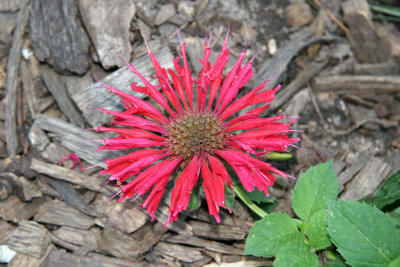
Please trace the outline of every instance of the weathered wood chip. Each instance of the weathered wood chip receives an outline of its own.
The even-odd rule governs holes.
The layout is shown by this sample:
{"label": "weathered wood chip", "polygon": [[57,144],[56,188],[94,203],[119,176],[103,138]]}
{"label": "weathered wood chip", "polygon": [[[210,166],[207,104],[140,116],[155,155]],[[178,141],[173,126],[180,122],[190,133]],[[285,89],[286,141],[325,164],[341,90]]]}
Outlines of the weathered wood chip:
{"label": "weathered wood chip", "polygon": [[41,1],[31,1],[31,13],[29,17],[30,34],[31,44],[35,55],[39,61],[46,61],[58,71],[64,71],[73,72],[78,74],[82,74],[86,72],[89,66],[89,39],[84,30],[77,16],[77,9],[75,0],[62,1],[45,0]]}
{"label": "weathered wood chip", "polygon": [[218,242],[192,236],[188,236],[178,235],[168,234],[164,239],[164,241],[168,242],[173,243],[183,244],[197,247],[201,247],[205,249],[225,254],[243,255],[243,250],[232,246],[227,245],[223,243]]}
{"label": "weathered wood chip", "polygon": [[26,0],[21,3],[21,9],[19,12],[17,22],[17,26],[13,34],[13,40],[8,59],[7,71],[6,90],[6,120],[5,125],[6,130],[7,148],[8,153],[11,157],[15,157],[17,153],[18,143],[16,125],[16,112],[17,94],[18,74],[21,57],[21,50],[23,43],[23,37],[27,23],[29,15],[29,8]]}
{"label": "weathered wood chip", "polygon": [[131,236],[136,240],[139,240],[140,252],[140,254],[143,254],[151,250],[152,247],[162,239],[163,234],[164,234],[169,230],[166,228],[161,224],[157,222],[143,226]]}
{"label": "weathered wood chip", "polygon": [[65,203],[58,200],[53,200],[42,205],[37,213],[34,218],[37,221],[44,223],[64,226],[68,226],[77,228],[82,229],[88,229],[95,224],[93,218],[86,215],[82,213],[78,210],[70,206]]}
{"label": "weathered wood chip", "polygon": [[357,201],[365,197],[374,192],[379,185],[387,179],[391,169],[390,165],[385,162],[377,157],[374,157],[369,160],[361,170],[345,187],[345,191],[341,194],[339,198],[347,200],[355,200]]}
{"label": "weathered wood chip", "polygon": [[90,190],[94,191],[98,191],[108,196],[115,194],[118,190],[118,188],[107,185],[99,191],[99,189],[104,182],[104,181],[93,176],[88,176],[66,168],[57,165],[45,163],[45,162],[32,158],[31,165],[31,169],[40,173],[45,174],[53,178],[54,178],[69,182],[73,184],[79,185]]}
{"label": "weathered wood chip", "polygon": [[0,217],[7,221],[11,221],[15,223],[18,223],[23,220],[27,220],[36,214],[39,208],[44,201],[44,198],[37,198],[29,202],[22,202],[16,195],[12,195],[5,200],[6,201],[1,202],[0,209]]}
{"label": "weathered wood chip", "polygon": [[79,127],[83,127],[85,122],[80,113],[76,108],[69,96],[67,92],[67,89],[60,75],[58,74],[49,67],[45,65],[43,65],[40,70],[42,74],[43,79],[48,89],[51,93],[57,103],[57,104],[60,109],[66,116],[72,124]]}
{"label": "weathered wood chip", "polygon": [[103,230],[99,242],[99,248],[103,251],[119,258],[126,259],[137,259],[140,255],[140,250],[139,243],[130,236],[115,228],[111,226],[106,225]]}
{"label": "weathered wood chip", "polygon": [[39,259],[44,255],[50,243],[50,234],[47,229],[40,225],[36,222],[32,221],[26,221],[24,220],[19,223],[18,227],[11,238],[8,243],[10,249],[26,254]]}
{"label": "weathered wood chip", "polygon": [[[87,88],[81,88],[81,90],[71,96],[77,106],[81,111],[87,122],[94,127],[96,127],[110,121],[111,116],[103,113],[98,110],[89,108],[95,108],[102,107],[106,109],[111,109],[115,111],[121,111],[125,109],[121,101],[121,98],[111,93],[109,93],[107,89],[101,88],[103,83],[107,85],[112,86],[124,92],[139,98],[144,98],[146,95],[135,92],[130,89],[130,85],[133,83],[138,83],[138,85],[142,86],[141,80],[127,67],[122,67],[102,80],[102,82],[98,82]],[[154,68],[148,56],[146,55],[132,63],[136,70],[147,77],[154,74]],[[154,53],[161,66],[165,68],[173,68],[173,56],[168,47],[164,46],[160,51]],[[156,79],[149,82],[155,83]]]}
{"label": "weathered wood chip", "polygon": [[114,158],[123,155],[121,151],[114,151],[104,150],[96,153],[96,149],[100,146],[98,142],[91,142],[86,140],[97,140],[102,139],[102,135],[89,131],[83,131],[82,129],[75,126],[62,120],[45,115],[39,114],[36,119],[35,122],[42,130],[50,132],[55,134],[56,139],[60,141],[63,146],[77,154],[81,158],[87,162],[94,165],[104,162],[104,159]]}
{"label": "weathered wood chip", "polygon": [[386,76],[364,75],[332,75],[330,76],[323,76],[314,78],[314,84],[317,89],[321,91],[335,91],[336,93],[351,94],[381,93],[393,93],[400,92],[400,76]]}
{"label": "weathered wood chip", "polygon": [[111,267],[132,266],[136,266],[135,261],[119,261],[113,258],[105,256],[101,257],[102,256],[97,256],[96,258],[88,256],[88,257],[81,256],[70,253],[68,253],[63,250],[53,250],[49,255],[43,267],[54,267],[52,266],[68,267],[72,266],[77,267]]}
{"label": "weathered wood chip", "polygon": [[9,223],[3,220],[0,220],[0,234],[1,232],[0,239],[0,245],[5,245],[11,237],[13,234],[16,228],[16,227]]}
{"label": "weathered wood chip", "polygon": [[203,255],[199,249],[197,248],[193,248],[185,246],[163,242],[159,242],[154,248],[154,250],[162,254],[164,254],[177,259],[183,262],[190,263],[196,262],[197,261],[201,261],[208,258],[210,260],[207,256]]}
{"label": "weathered wood chip", "polygon": [[54,246],[53,245],[49,245],[46,252],[45,252],[41,258],[37,258],[21,253],[17,253],[12,260],[8,265],[8,267],[22,267],[20,266],[29,267],[33,267],[42,266],[43,263],[47,258],[50,253],[54,248]]}
{"label": "weathered wood chip", "polygon": [[132,205],[128,205],[131,207],[124,206],[126,205],[119,203],[113,203],[107,206],[107,208],[104,213],[109,217],[105,218],[105,222],[117,228],[122,231],[127,233],[131,233],[135,231],[144,225],[148,219],[148,216],[137,207]]}
{"label": "weathered wood chip", "polygon": [[222,240],[242,240],[247,236],[249,229],[244,229],[243,227],[235,226],[230,226],[219,224],[211,224],[198,221],[192,221],[188,224],[192,227],[194,236],[209,238],[207,239]]}

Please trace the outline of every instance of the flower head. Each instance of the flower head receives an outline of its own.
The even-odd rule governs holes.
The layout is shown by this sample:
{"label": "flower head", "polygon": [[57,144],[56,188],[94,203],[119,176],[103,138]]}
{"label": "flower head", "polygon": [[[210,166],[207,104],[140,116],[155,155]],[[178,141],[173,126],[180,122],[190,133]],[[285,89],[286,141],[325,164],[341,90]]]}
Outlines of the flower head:
{"label": "flower head", "polygon": [[[290,140],[287,135],[290,131],[290,123],[280,122],[284,115],[261,119],[260,114],[269,107],[268,103],[274,99],[274,93],[281,87],[265,90],[268,80],[237,99],[238,91],[243,88],[253,75],[252,60],[245,62],[245,49],[240,55],[232,69],[224,77],[223,70],[229,59],[229,51],[226,38],[221,51],[213,65],[209,61],[211,51],[205,40],[204,45],[204,57],[200,60],[202,68],[197,78],[192,77],[185,50],[185,44],[181,40],[180,55],[173,61],[176,71],[163,69],[157,60],[148,48],[148,52],[154,66],[159,85],[154,86],[130,64],[131,71],[140,78],[145,86],[131,85],[131,89],[148,95],[166,110],[165,114],[145,101],[120,91],[110,86],[105,86],[108,90],[121,97],[126,108],[122,113],[100,108],[105,113],[112,114],[115,118],[112,124],[124,127],[115,128],[97,127],[98,131],[118,133],[118,137],[104,139],[104,145],[98,149],[118,150],[122,149],[143,148],[121,157],[106,160],[107,168],[100,173],[112,175],[108,180],[116,180],[122,194],[119,200],[148,194],[142,206],[151,214],[152,219],[165,190],[166,185],[176,171],[180,171],[180,175],[176,179],[172,192],[168,223],[177,220],[180,212],[186,209],[194,186],[198,183],[202,183],[210,214],[220,223],[219,208],[225,206],[224,188],[226,184],[232,188],[232,182],[224,164],[230,164],[247,191],[253,191],[255,187],[268,195],[268,187],[273,185],[275,181],[274,173],[285,177],[289,176],[258,158],[270,151],[284,152],[291,143],[299,141],[298,137]],[[234,117],[239,111],[257,104],[259,105],[244,114]],[[179,62],[182,56],[183,67]]]}

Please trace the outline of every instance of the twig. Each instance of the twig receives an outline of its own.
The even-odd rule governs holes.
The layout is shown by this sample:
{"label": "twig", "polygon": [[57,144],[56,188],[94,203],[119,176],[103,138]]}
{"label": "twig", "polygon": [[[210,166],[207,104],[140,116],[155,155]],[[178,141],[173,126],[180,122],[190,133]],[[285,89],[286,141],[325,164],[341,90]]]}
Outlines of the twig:
{"label": "twig", "polygon": [[306,80],[307,88],[308,86],[308,91],[310,95],[313,105],[316,111],[320,121],[322,124],[326,124],[326,123],[322,115],[318,104],[316,100],[315,96],[313,92],[310,84],[308,80]]}
{"label": "twig", "polygon": [[365,124],[369,122],[374,122],[379,124],[385,128],[394,127],[398,126],[398,122],[396,121],[390,121],[381,119],[371,118],[367,118],[363,120],[362,120],[352,127],[345,131],[343,131],[332,129],[330,130],[333,135],[338,136],[346,135],[357,129]]}

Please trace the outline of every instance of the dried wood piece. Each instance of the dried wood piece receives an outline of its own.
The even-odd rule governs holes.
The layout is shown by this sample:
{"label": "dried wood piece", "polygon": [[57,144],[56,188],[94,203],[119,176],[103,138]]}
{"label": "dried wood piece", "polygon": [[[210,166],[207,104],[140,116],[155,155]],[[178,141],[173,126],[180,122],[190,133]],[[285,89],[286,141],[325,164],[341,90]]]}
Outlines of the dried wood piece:
{"label": "dried wood piece", "polygon": [[400,92],[400,76],[383,76],[361,75],[332,75],[334,76],[314,77],[314,84],[317,89],[321,91],[335,91],[336,93],[353,94],[378,93],[393,93]]}
{"label": "dried wood piece", "polygon": [[37,117],[38,111],[38,100],[35,91],[35,87],[31,72],[29,70],[28,64],[26,61],[22,61],[21,64],[20,68],[20,72],[22,80],[24,92],[24,98],[28,105],[29,110],[33,119]]}
{"label": "dried wood piece", "polygon": [[151,248],[161,240],[163,235],[169,230],[160,223],[156,222],[144,226],[139,229],[131,236],[136,240],[140,240],[139,244],[140,248],[139,253],[143,254],[151,250]]}
{"label": "dried wood piece", "polygon": [[55,134],[55,137],[60,140],[60,141],[63,146],[77,154],[81,158],[85,160],[85,161],[94,165],[98,164],[104,161],[104,159],[117,157],[123,155],[121,151],[113,151],[105,150],[98,152],[95,151],[100,145],[96,142],[87,141],[84,139],[91,140],[97,140],[102,139],[102,135],[89,131],[85,131],[71,124],[61,120],[45,115],[39,114],[34,122],[43,130],[48,131]]}
{"label": "dried wood piece", "polygon": [[22,202],[16,195],[12,195],[0,204],[0,217],[7,221],[11,221],[15,223],[18,223],[23,220],[26,220],[34,216],[37,212],[39,208],[44,201],[42,198],[35,199],[30,202]]}
{"label": "dried wood piece", "polygon": [[84,1],[78,1],[80,14],[93,43],[100,61],[105,69],[109,69],[115,66],[122,67],[124,63],[119,57],[129,60],[132,48],[129,38],[129,31],[131,24],[130,24],[135,14],[135,1],[127,0],[121,0],[110,9],[110,2],[93,0],[88,0]]}
{"label": "dried wood piece", "polygon": [[201,252],[202,251],[197,248],[193,248],[185,246],[163,242],[159,242],[154,248],[155,251],[169,256],[177,259],[183,262],[189,263],[193,263],[198,261],[202,261],[206,260],[207,261],[203,263],[208,263],[211,259],[201,253]]}
{"label": "dried wood piece", "polygon": [[168,242],[173,243],[183,244],[197,247],[201,247],[212,251],[221,253],[226,254],[243,255],[243,250],[241,249],[230,246],[223,243],[218,242],[196,237],[194,236],[186,236],[169,234],[168,236],[164,238],[164,241]]}
{"label": "dried wood piece", "polygon": [[365,164],[365,160],[362,160],[361,158],[360,162],[357,163],[348,168],[344,171],[340,173],[338,177],[339,185],[339,193],[343,191],[344,187],[359,171],[363,168]]}
{"label": "dried wood piece", "polygon": [[50,235],[46,228],[33,221],[26,221],[24,220],[19,223],[18,227],[15,231],[8,244],[11,249],[31,256],[39,259],[44,255],[50,243]]}
{"label": "dried wood piece", "polygon": [[4,245],[7,244],[8,240],[10,239],[14,232],[16,228],[16,227],[6,222],[7,221],[0,220],[0,234],[1,232],[0,239],[0,245]]}
{"label": "dried wood piece", "polygon": [[34,53],[39,61],[46,61],[58,71],[61,72],[65,71],[80,74],[84,74],[87,70],[89,66],[89,57],[88,53],[89,47],[89,40],[77,16],[77,9],[75,0],[62,1],[44,0],[42,1],[31,1],[31,12],[29,20],[31,42]]}
{"label": "dried wood piece", "polygon": [[43,65],[40,70],[45,83],[48,89],[56,101],[60,109],[67,117],[72,124],[80,127],[84,127],[84,120],[81,115],[78,111],[67,93],[67,89],[65,85],[62,80],[61,76],[47,66]]}
{"label": "dried wood piece", "polygon": [[22,7],[24,5],[26,1],[24,0],[2,0],[0,3],[0,11],[2,12],[6,11],[8,12],[12,12],[16,11]]}
{"label": "dried wood piece", "polygon": [[8,267],[22,267],[20,266],[29,267],[33,267],[42,266],[43,263],[47,258],[50,253],[54,248],[54,246],[53,245],[49,245],[46,251],[40,259],[27,255],[28,254],[17,253],[12,260],[8,265]]}
{"label": "dried wood piece", "polygon": [[111,267],[132,266],[136,266],[134,261],[119,261],[116,259],[104,256],[104,257],[99,256],[95,257],[86,257],[68,253],[63,250],[53,250],[49,255],[43,267],[63,266],[67,267],[71,266],[78,267]]}
{"label": "dried wood piece", "polygon": [[[112,116],[104,114],[98,110],[88,109],[89,108],[93,108],[102,107],[106,109],[111,109],[115,111],[122,111],[124,108],[120,97],[109,93],[107,89],[101,88],[102,84],[98,82],[87,88],[81,88],[81,90],[71,96],[74,101],[88,123],[94,127],[101,125],[109,121]],[[134,96],[140,98],[144,98],[145,95],[135,92],[130,89],[130,84],[137,82],[141,87],[143,82],[126,67],[123,67],[104,78],[102,82]],[[131,63],[136,69],[147,77],[154,74],[153,66],[147,55]],[[163,68],[173,68],[173,56],[168,47],[164,46],[159,52],[154,52],[154,54]],[[156,79],[149,82],[155,83]]]}
{"label": "dried wood piece", "polygon": [[357,201],[365,197],[374,192],[379,185],[387,179],[391,169],[390,165],[385,162],[377,157],[374,157],[369,160],[357,175],[345,186],[345,190],[340,196],[341,199],[350,200],[355,200]]}
{"label": "dried wood piece", "polygon": [[381,63],[386,61],[391,57],[390,46],[389,42],[379,36],[372,22],[372,15],[366,0],[348,0],[342,4],[342,8],[344,15],[344,19],[348,27],[347,37],[353,52],[358,62],[363,63]]}
{"label": "dried wood piece", "polygon": [[[97,262],[103,262],[106,264],[110,264],[106,266],[111,266],[116,265],[120,267],[133,267],[131,266],[138,267],[145,267],[149,266],[149,263],[144,261],[137,261],[121,259],[106,256],[102,254],[96,253],[89,253],[88,256],[92,261]],[[165,265],[155,264],[152,263],[151,266],[157,267],[161,267],[161,266],[165,267]]]}
{"label": "dried wood piece", "polygon": [[126,233],[131,233],[135,231],[144,225],[148,219],[147,215],[136,207],[129,205],[130,207],[125,206],[124,204],[118,203],[113,203],[112,205],[108,205],[107,209],[105,211],[105,215],[109,216],[105,219],[105,223],[107,223]]}
{"label": "dried wood piece", "polygon": [[298,33],[298,37],[291,41],[285,46],[279,49],[272,59],[268,60],[263,66],[256,74],[251,85],[256,85],[257,86],[267,79],[272,79],[268,84],[268,88],[274,88],[286,71],[289,64],[296,55],[302,50],[311,45],[315,43],[326,42],[330,42],[335,41],[335,37],[327,36],[311,38],[311,33],[306,30],[303,30]]}
{"label": "dried wood piece", "polygon": [[21,50],[23,43],[23,37],[27,23],[29,15],[29,10],[28,5],[26,0],[22,4],[21,9],[19,12],[17,22],[17,26],[14,31],[12,44],[8,58],[7,72],[6,89],[6,122],[5,126],[6,130],[7,148],[8,153],[11,157],[15,157],[17,153],[18,143],[16,127],[16,114],[17,92],[18,74],[21,57]]}
{"label": "dried wood piece", "polygon": [[82,213],[78,210],[70,206],[63,202],[57,200],[53,200],[42,205],[37,213],[34,218],[37,221],[50,224],[73,227],[81,229],[88,229],[94,225],[94,219]]}
{"label": "dried wood piece", "polygon": [[52,232],[52,234],[56,237],[69,243],[71,243],[76,245],[83,246],[87,245],[88,243],[92,243],[93,240],[97,240],[98,236],[100,233],[99,229],[94,228],[87,230],[78,229],[67,226],[63,226],[58,229]]}
{"label": "dried wood piece", "polygon": [[[76,184],[93,191],[97,191],[105,181],[97,179],[93,176],[88,176],[66,168],[53,164],[49,164],[39,160],[33,158],[31,162],[31,169],[40,173],[45,174],[54,178],[69,182],[73,184]],[[107,185],[98,192],[100,192],[108,196],[115,194],[118,189]]]}
{"label": "dried wood piece", "polygon": [[46,179],[46,180],[51,186],[55,188],[60,195],[62,200],[79,210],[84,213],[88,215],[96,217],[100,217],[102,215],[89,207],[86,203],[82,196],[68,183],[63,181],[47,178]]}
{"label": "dried wood piece", "polygon": [[12,179],[15,190],[16,193],[19,198],[24,201],[29,201],[33,199],[33,198],[37,198],[42,196],[42,194],[37,185],[34,183],[21,176],[21,177],[18,176],[12,173],[4,173],[0,175],[0,179]]}
{"label": "dried wood piece", "polygon": [[[170,223],[165,227],[170,230],[180,234],[189,236],[193,235],[193,230],[191,226],[189,224],[182,220],[178,220]],[[168,206],[163,203],[160,203],[155,213],[156,220],[161,223],[163,224],[168,220],[169,208]]]}
{"label": "dried wood piece", "polygon": [[218,224],[211,224],[198,221],[192,221],[188,224],[192,227],[194,236],[203,237],[210,239],[219,240],[243,240],[247,235],[250,229],[237,226],[230,226]]}
{"label": "dried wood piece", "polygon": [[[0,59],[2,59],[8,55],[12,42],[12,34],[16,26],[16,22],[17,14],[13,13],[0,13],[0,25],[3,25],[0,29]],[[5,63],[7,63],[3,61],[2,63],[1,61],[0,72],[0,88],[4,88],[4,87],[6,80]]]}
{"label": "dried wood piece", "polygon": [[271,104],[270,110],[275,110],[281,106],[293,97],[293,95],[306,85],[306,81],[309,80],[319,73],[328,63],[330,61],[326,61],[313,65],[308,69],[304,70],[298,74],[294,80],[287,86],[278,91],[277,95],[276,95],[274,100]]}
{"label": "dried wood piece", "polygon": [[99,241],[99,248],[103,251],[119,258],[126,259],[135,259],[139,257],[140,253],[140,248],[138,242],[130,236],[115,228],[111,226],[106,225],[104,228]]}

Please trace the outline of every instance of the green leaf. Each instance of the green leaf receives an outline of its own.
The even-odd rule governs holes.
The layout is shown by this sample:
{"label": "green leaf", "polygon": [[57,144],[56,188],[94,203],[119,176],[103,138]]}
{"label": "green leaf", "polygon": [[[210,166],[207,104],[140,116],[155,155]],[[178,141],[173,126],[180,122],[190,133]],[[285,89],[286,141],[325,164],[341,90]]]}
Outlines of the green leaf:
{"label": "green leaf", "polygon": [[324,209],[316,213],[310,218],[309,222],[306,227],[305,232],[305,233],[309,239],[309,244],[316,249],[319,250],[323,249],[331,245],[331,243],[329,235],[327,229],[327,210]]}
{"label": "green leaf", "polygon": [[349,265],[345,264],[345,261],[343,257],[339,256],[340,257],[336,257],[333,261],[330,261],[326,262],[326,267],[345,267]]}
{"label": "green leaf", "polygon": [[304,242],[291,242],[286,245],[278,252],[276,256],[276,260],[274,261],[273,266],[278,267],[311,267],[318,266],[319,263],[317,255],[311,252],[311,247]]}
{"label": "green leaf", "polygon": [[237,184],[237,185],[250,200],[257,203],[257,204],[266,203],[271,203],[271,204],[275,202],[271,197],[267,197],[265,193],[266,192],[260,191],[256,188],[251,192],[246,191],[243,186],[242,184]]}
{"label": "green leaf", "polygon": [[327,209],[327,200],[335,200],[338,192],[338,184],[337,177],[333,169],[332,161],[315,166],[309,169],[303,174],[297,183],[293,192],[292,205],[293,209],[298,216],[306,222],[308,222],[313,214],[323,209]]}
{"label": "green leaf", "polygon": [[392,218],[396,220],[399,225],[400,225],[400,207],[397,208],[392,211],[388,213]]}
{"label": "green leaf", "polygon": [[200,204],[199,196],[198,192],[199,194],[198,190],[193,190],[190,196],[189,202],[188,205],[188,209],[195,209],[199,208]]}
{"label": "green leaf", "polygon": [[400,256],[396,258],[389,266],[390,267],[396,267],[400,266]]}
{"label": "green leaf", "polygon": [[379,12],[393,16],[398,17],[400,17],[400,8],[398,7],[385,5],[375,4],[370,4],[371,11],[372,10],[378,12]]}
{"label": "green leaf", "polygon": [[395,220],[375,207],[371,207],[365,203],[361,203],[353,201],[346,201],[342,200],[337,202],[329,201],[328,222],[328,231],[334,243],[343,257],[346,259],[346,263],[352,266],[386,266],[393,262],[400,253],[400,230]]}
{"label": "green leaf", "polygon": [[376,190],[374,194],[375,196],[369,199],[364,200],[369,204],[374,205],[380,209],[381,209],[387,205],[391,204],[400,199],[400,171],[398,171],[382,184],[382,186]]}
{"label": "green leaf", "polygon": [[234,195],[232,190],[226,183],[225,186],[224,190],[225,198],[225,203],[226,207],[228,207],[235,215],[234,204]]}
{"label": "green leaf", "polygon": [[275,256],[278,251],[289,242],[298,241],[304,242],[304,235],[298,231],[298,223],[287,214],[285,213],[273,213],[268,215],[267,215],[262,219],[256,222],[254,226],[251,229],[246,242],[245,255],[250,255],[266,257],[270,257]]}

